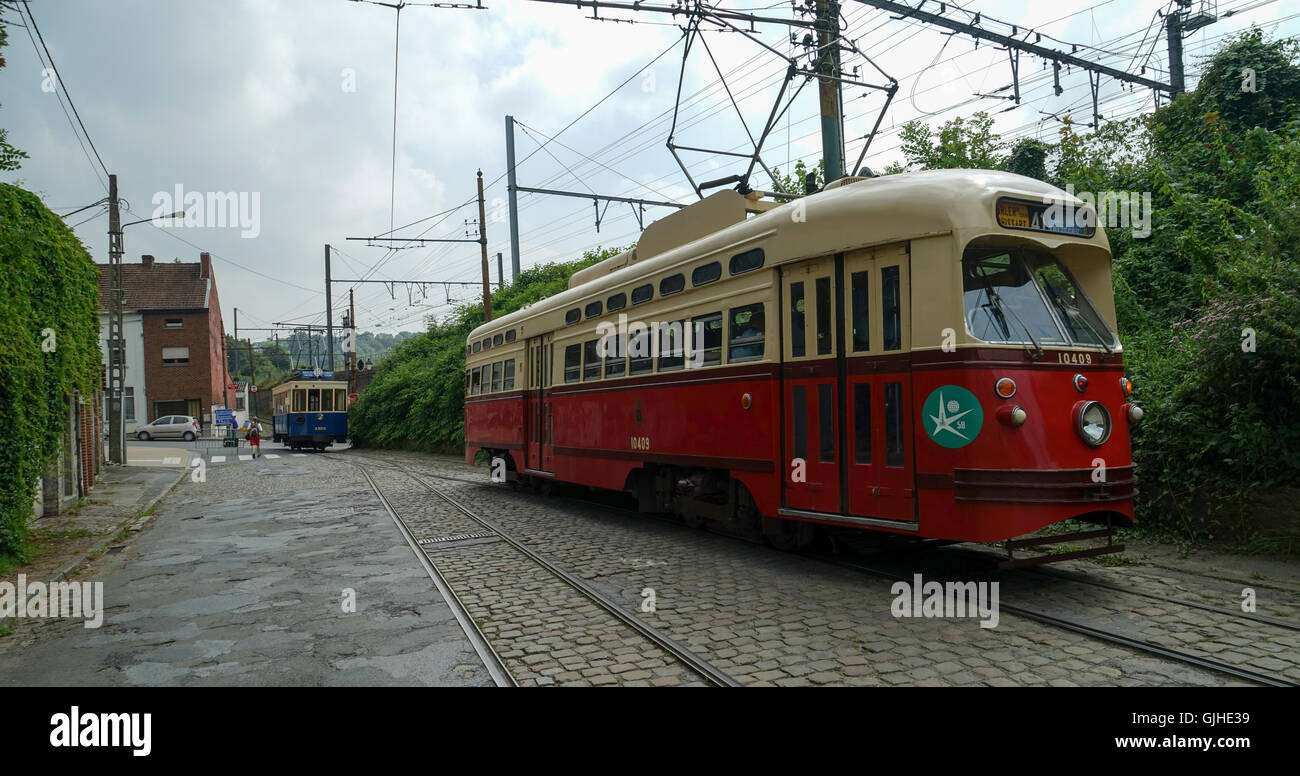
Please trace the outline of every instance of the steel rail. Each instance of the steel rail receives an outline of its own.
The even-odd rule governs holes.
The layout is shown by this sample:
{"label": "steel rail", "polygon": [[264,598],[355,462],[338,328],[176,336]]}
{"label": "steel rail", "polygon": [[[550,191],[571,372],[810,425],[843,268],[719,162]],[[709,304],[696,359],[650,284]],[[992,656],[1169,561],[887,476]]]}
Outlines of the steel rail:
{"label": "steel rail", "polygon": [[[1082,634],[1087,636],[1239,678],[1274,687],[1296,687],[1300,684],[1283,678],[1260,673],[1189,653],[1161,646],[1147,641],[1100,629],[1075,621],[1031,609],[1000,603],[1000,610],[1011,614]],[[805,555],[805,557],[834,565],[859,571],[895,581],[911,582],[908,578],[887,571],[856,563],[815,555]]]}
{"label": "steel rail", "polygon": [[416,541],[414,536],[380,490],[377,484],[362,465],[356,465],[371,488],[438,589],[496,685],[500,687],[518,687],[517,682],[489,641],[475,623],[464,605],[438,569],[426,555]]}
{"label": "steel rail", "polygon": [[736,687],[741,686],[738,681],[655,628],[641,620],[582,579],[556,566],[502,530],[490,521],[476,514],[451,496],[429,483],[420,475],[403,467],[402,471],[423,487],[446,502],[465,516],[498,535],[502,540],[541,567],[574,588],[605,610],[676,658],[693,671],[714,685]]}

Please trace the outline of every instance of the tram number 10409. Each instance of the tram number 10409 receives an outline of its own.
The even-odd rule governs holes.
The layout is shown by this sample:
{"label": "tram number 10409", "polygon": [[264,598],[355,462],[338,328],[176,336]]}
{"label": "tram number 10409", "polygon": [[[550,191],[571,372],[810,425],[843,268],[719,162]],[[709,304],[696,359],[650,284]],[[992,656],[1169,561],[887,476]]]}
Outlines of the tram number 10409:
{"label": "tram number 10409", "polygon": [[648,451],[650,448],[650,437],[635,436],[630,437],[630,449],[635,450]]}

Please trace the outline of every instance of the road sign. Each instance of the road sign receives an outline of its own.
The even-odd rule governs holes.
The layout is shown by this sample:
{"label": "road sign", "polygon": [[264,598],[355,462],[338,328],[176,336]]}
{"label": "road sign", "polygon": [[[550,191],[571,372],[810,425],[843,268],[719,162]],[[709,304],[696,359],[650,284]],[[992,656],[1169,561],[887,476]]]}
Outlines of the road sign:
{"label": "road sign", "polygon": [[238,384],[229,384],[226,386],[228,390],[237,390],[238,388]]}
{"label": "road sign", "polygon": [[254,393],[258,392],[258,388],[256,385],[252,385],[249,389],[252,393]]}
{"label": "road sign", "polygon": [[234,411],[229,409],[216,409],[214,412],[214,422],[216,425],[223,426],[230,425],[234,420]]}

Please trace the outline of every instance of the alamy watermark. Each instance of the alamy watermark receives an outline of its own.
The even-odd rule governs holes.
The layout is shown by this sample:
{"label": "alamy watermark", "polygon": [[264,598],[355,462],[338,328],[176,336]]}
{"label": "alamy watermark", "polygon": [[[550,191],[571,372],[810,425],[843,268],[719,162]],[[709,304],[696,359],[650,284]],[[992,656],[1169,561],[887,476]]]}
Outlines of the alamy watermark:
{"label": "alamy watermark", "polygon": [[68,617],[85,619],[84,627],[90,629],[100,628],[103,621],[103,582],[28,582],[25,574],[18,574],[16,582],[0,582],[0,617],[35,618]]}
{"label": "alamy watermark", "polygon": [[911,583],[904,581],[894,582],[890,592],[896,596],[891,606],[891,615],[900,618],[924,617],[931,618],[953,618],[980,617],[980,628],[995,628],[999,621],[999,582],[924,582],[921,574],[916,573]]}
{"label": "alamy watermark", "polygon": [[177,219],[171,224],[200,228],[217,228],[236,227],[241,229],[240,238],[256,238],[260,233],[260,192],[209,192],[185,191],[181,183],[176,183],[173,192],[161,191],[154,194],[151,201],[155,207],[151,220],[165,220],[173,213],[184,210],[183,220]]}
{"label": "alamy watermark", "polygon": [[1074,201],[1057,199],[1045,195],[1043,203],[1050,206],[1042,213],[1043,227],[1050,229],[1088,228],[1103,225],[1111,229],[1122,227],[1131,229],[1135,238],[1148,238],[1151,233],[1152,196],[1150,192],[1139,192],[1111,191],[1101,192],[1075,191],[1072,184],[1066,184],[1066,192],[1068,196],[1080,201],[1085,207],[1077,206]]}
{"label": "alamy watermark", "polygon": [[685,368],[699,368],[705,364],[708,347],[706,343],[706,322],[701,320],[694,321],[689,326],[687,322],[629,321],[625,314],[620,314],[616,323],[604,321],[597,325],[598,342],[597,355],[602,359],[629,356],[633,359],[658,357],[683,358]]}

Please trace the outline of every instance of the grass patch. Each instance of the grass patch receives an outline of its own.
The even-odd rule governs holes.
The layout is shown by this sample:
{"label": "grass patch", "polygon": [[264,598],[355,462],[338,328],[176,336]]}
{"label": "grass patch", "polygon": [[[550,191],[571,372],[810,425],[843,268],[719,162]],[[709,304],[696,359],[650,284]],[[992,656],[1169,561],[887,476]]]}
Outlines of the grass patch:
{"label": "grass patch", "polygon": [[71,540],[93,536],[93,532],[86,529],[77,529],[63,530],[39,528],[31,531],[24,545],[25,558],[14,554],[0,555],[0,577],[29,565],[56,548],[60,545]]}
{"label": "grass patch", "polygon": [[14,632],[12,626],[0,626],[0,637],[10,636]]}

